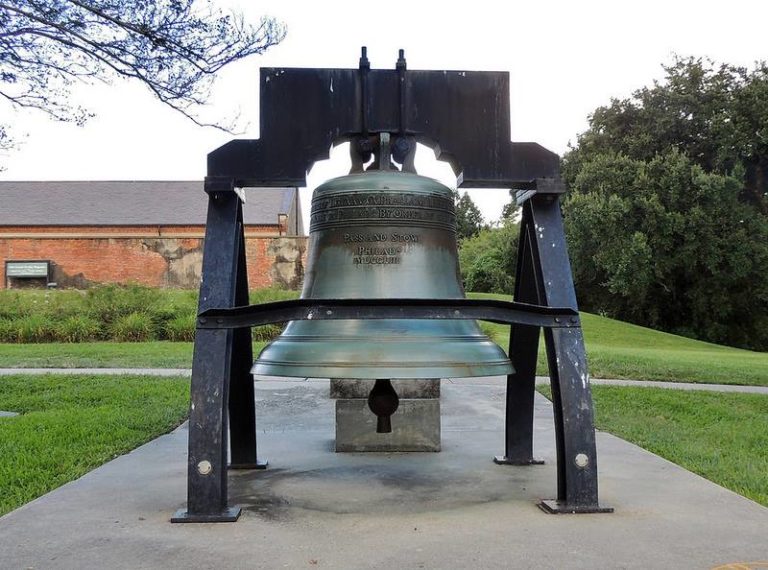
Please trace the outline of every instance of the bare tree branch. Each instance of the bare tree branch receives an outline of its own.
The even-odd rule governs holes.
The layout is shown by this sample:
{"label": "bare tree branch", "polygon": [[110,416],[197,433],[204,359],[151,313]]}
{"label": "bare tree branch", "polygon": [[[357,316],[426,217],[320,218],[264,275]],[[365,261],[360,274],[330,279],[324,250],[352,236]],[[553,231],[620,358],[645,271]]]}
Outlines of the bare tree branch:
{"label": "bare tree branch", "polygon": [[[285,34],[283,25],[265,16],[255,25],[247,24],[240,14],[225,13],[213,7],[210,0],[0,0],[0,104],[14,108],[38,109],[56,120],[81,124],[93,115],[70,101],[70,88],[77,82],[110,82],[116,78],[126,78],[140,81],[160,100],[198,125],[230,131],[232,126],[202,119],[200,113],[208,98],[216,73],[225,66],[254,54],[259,54],[282,40]],[[0,124],[0,150],[13,144],[7,125]]]}

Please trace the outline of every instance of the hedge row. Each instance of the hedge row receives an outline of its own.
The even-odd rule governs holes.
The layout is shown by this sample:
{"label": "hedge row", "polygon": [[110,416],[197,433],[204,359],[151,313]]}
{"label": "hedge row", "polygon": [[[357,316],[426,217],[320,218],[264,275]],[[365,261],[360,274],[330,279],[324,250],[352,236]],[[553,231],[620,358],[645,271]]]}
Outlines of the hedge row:
{"label": "hedge row", "polygon": [[[0,342],[9,343],[71,342],[103,341],[138,342],[154,340],[189,341],[194,339],[197,304],[197,291],[164,290],[135,285],[106,285],[90,289],[86,292],[71,290],[48,290],[0,291]],[[251,303],[297,298],[299,292],[274,289],[264,289],[251,292]],[[283,329],[279,324],[253,328],[254,339],[267,340],[275,337]]]}

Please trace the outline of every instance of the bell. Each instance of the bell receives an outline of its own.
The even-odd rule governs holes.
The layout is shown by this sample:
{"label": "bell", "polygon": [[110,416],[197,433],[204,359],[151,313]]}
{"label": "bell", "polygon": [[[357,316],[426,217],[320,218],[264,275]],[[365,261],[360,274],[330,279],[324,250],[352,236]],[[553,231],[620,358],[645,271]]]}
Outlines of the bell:
{"label": "bell", "polygon": [[[315,190],[312,202],[307,270],[301,298],[319,299],[406,298],[454,299],[465,298],[458,267],[455,211],[450,189],[434,180],[411,173],[394,170],[369,170],[330,180]],[[302,320],[289,323],[282,334],[262,351],[251,371],[256,375],[389,380],[423,378],[444,378],[512,374],[512,365],[503,351],[482,333],[474,320],[373,319],[369,320]]]}

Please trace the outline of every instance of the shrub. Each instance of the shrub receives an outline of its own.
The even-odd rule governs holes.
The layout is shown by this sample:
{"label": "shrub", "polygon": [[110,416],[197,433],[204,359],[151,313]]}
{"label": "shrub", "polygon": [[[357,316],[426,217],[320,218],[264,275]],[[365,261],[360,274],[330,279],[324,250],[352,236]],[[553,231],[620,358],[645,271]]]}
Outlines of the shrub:
{"label": "shrub", "polygon": [[110,325],[110,335],[113,340],[120,342],[142,342],[154,339],[154,327],[151,316],[145,313],[137,312],[133,312],[126,315],[120,316]]}
{"label": "shrub", "polygon": [[160,331],[164,331],[168,328],[169,323],[177,319],[190,316],[194,318],[195,313],[181,310],[179,307],[172,303],[160,304],[149,309],[148,313],[152,320],[155,330]]}
{"label": "shrub", "polygon": [[163,292],[157,289],[135,284],[129,285],[118,285],[110,284],[98,286],[88,290],[85,302],[88,313],[97,320],[106,325],[114,323],[122,317],[135,313],[144,314],[151,314],[152,310],[157,306],[163,297]]}
{"label": "shrub", "polygon": [[30,314],[42,314],[48,317],[52,322],[56,321],[60,321],[68,317],[73,317],[80,316],[86,313],[85,298],[85,294],[79,291],[72,290],[62,291],[55,291],[47,290],[36,299],[37,304],[32,310]]}
{"label": "shrub", "polygon": [[[198,295],[196,291],[155,289],[139,285],[101,285],[85,292],[72,290],[37,291],[0,291],[0,342],[12,343],[25,342],[84,342],[96,340],[135,341],[162,339],[190,342],[194,339]],[[250,291],[250,303],[261,303],[298,298],[299,292],[275,288]],[[271,340],[282,332],[283,325],[276,324],[253,328],[253,339],[259,341]]]}
{"label": "shrub", "polygon": [[508,294],[512,294],[514,285],[514,278],[505,271],[496,252],[487,252],[477,257],[471,265],[462,271],[465,289],[469,291],[478,292],[491,292]]}
{"label": "shrub", "polygon": [[518,225],[506,221],[502,226],[495,228],[484,228],[476,236],[462,240],[459,249],[460,270],[466,291],[481,292],[489,292],[509,294],[513,293],[515,264],[517,254],[518,232]]}
{"label": "shrub", "polygon": [[[271,288],[264,288],[250,291],[249,299],[251,304],[260,304],[264,303],[295,299],[299,297],[300,292],[295,290],[290,290],[273,287]],[[252,328],[252,336],[254,341],[271,341],[278,337],[284,329],[285,323],[276,323]]]}
{"label": "shrub", "polygon": [[54,325],[55,340],[61,342],[69,342],[73,343],[90,341],[98,339],[102,332],[100,323],[88,315],[81,314],[67,317]]}
{"label": "shrub", "polygon": [[17,342],[14,332],[13,322],[10,318],[0,317],[0,343],[10,343]]}
{"label": "shrub", "polygon": [[42,342],[48,342],[54,339],[55,334],[53,325],[50,320],[40,314],[19,317],[12,319],[4,319],[3,327],[3,335],[8,338],[7,342],[25,343]]}
{"label": "shrub", "polygon": [[26,305],[20,292],[19,291],[4,291],[0,291],[0,319],[12,319],[21,316],[25,314]]}
{"label": "shrub", "polygon": [[171,341],[193,341],[195,336],[196,316],[193,314],[189,315],[178,316],[166,322],[163,330],[165,339]]}

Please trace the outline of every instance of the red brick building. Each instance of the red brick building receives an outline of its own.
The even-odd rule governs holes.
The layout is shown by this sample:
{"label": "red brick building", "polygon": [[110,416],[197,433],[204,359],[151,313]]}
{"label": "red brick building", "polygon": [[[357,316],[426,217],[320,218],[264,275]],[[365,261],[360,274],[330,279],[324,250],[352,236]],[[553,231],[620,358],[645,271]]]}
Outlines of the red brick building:
{"label": "red brick building", "polygon": [[[195,288],[199,286],[207,202],[201,181],[134,181],[22,182],[0,181],[0,282],[6,287],[41,286],[52,283],[59,287],[85,288],[96,283],[137,283],[162,287]],[[306,245],[298,190],[294,188],[256,188],[245,190],[244,218],[250,288],[269,286],[297,287],[302,280]],[[32,277],[43,270],[47,261],[47,275]]]}

